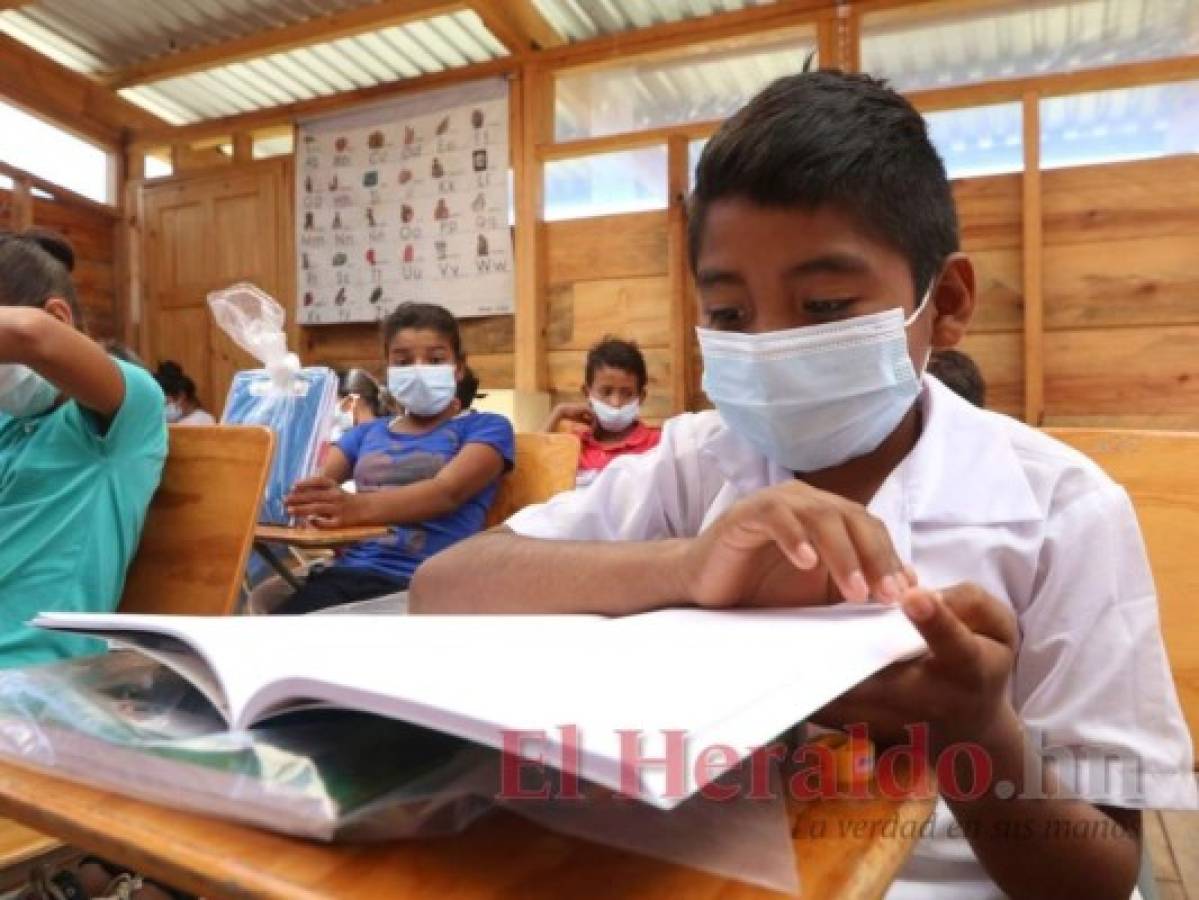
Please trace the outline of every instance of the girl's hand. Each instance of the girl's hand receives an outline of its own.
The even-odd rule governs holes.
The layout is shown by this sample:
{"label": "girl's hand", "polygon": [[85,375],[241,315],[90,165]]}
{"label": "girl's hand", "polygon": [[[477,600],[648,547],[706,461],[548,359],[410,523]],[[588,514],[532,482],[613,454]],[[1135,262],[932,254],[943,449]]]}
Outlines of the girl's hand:
{"label": "girl's hand", "polygon": [[345,528],[365,524],[362,516],[363,504],[360,495],[347,492],[333,479],[321,475],[297,482],[290,494],[285,499],[285,508],[290,515],[306,520],[317,528]]}

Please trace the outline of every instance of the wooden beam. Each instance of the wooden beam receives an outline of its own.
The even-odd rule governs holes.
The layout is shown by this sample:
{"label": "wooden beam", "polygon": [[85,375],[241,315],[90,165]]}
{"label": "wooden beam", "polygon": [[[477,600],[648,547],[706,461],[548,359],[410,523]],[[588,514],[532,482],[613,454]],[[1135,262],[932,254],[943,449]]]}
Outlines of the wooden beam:
{"label": "wooden beam", "polygon": [[699,17],[618,33],[542,51],[537,54],[537,62],[545,66],[566,67],[601,64],[633,55],[646,54],[702,42],[737,37],[810,23],[815,27],[821,12],[834,7],[837,0],[779,0],[774,4],[748,7],[736,11]]}
{"label": "wooden beam", "polygon": [[469,5],[493,34],[512,51],[518,52],[562,46],[567,42],[544,17],[531,0],[469,0]]}
{"label": "wooden beam", "polygon": [[120,149],[126,128],[168,127],[163,121],[81,75],[62,66],[7,35],[0,34],[0,96],[33,113],[49,119],[65,130],[112,150]]}
{"label": "wooden beam", "polygon": [[1046,97],[1189,80],[1199,78],[1199,54],[1181,57],[1124,64],[1095,69],[1049,74],[913,92],[905,95],[922,112],[1018,101],[1030,90],[1036,90],[1042,97]]}
{"label": "wooden beam", "polygon": [[34,215],[32,189],[32,185],[29,177],[14,177],[13,182],[11,212],[11,229],[16,232],[24,232],[34,225]]}
{"label": "wooden beam", "polygon": [[117,217],[119,213],[116,207],[99,202],[41,178],[15,166],[0,161],[0,174],[9,177],[15,182],[26,181],[30,186],[51,195],[57,200],[69,205],[80,206],[93,212],[113,218]]}
{"label": "wooden beam", "polygon": [[694,341],[695,305],[687,247],[687,198],[690,186],[689,157],[690,142],[686,136],[676,135],[670,138],[667,147],[668,171],[668,206],[667,227],[668,271],[670,302],[671,398],[672,414],[676,415],[688,410],[691,404],[692,362],[691,346]]}
{"label": "wooden beam", "polygon": [[610,135],[543,144],[538,147],[539,156],[544,161],[585,156],[608,152],[661,145],[676,137],[682,137],[688,140],[708,138],[718,130],[724,120],[701,120],[682,124]]}
{"label": "wooden beam", "polygon": [[232,41],[197,48],[154,58],[105,76],[104,83],[113,90],[157,81],[310,45],[339,39],[457,11],[464,7],[464,0],[385,0],[379,3],[309,19],[290,26],[254,33]]}
{"label": "wooden beam", "polygon": [[549,79],[533,65],[527,63],[522,69],[511,103],[511,133],[520,135],[519,156],[514,161],[516,204],[515,227],[515,287],[516,293],[514,366],[515,386],[518,391],[538,392],[545,389],[548,382],[548,365],[546,331],[548,315],[545,291],[544,202],[544,168],[536,152],[536,144],[547,137],[552,128],[552,93]]}
{"label": "wooden beam", "polygon": [[1044,415],[1043,231],[1040,151],[1039,93],[1029,90],[1023,97],[1023,145],[1024,163],[1022,199],[1023,317],[1024,388],[1024,413],[1026,424],[1041,426]]}
{"label": "wooden beam", "polygon": [[228,135],[241,131],[254,131],[269,127],[293,123],[302,118],[349,107],[356,104],[419,92],[432,88],[498,75],[508,75],[519,68],[520,60],[511,56],[401,81],[343,92],[324,97],[184,126],[161,126],[135,131],[131,147],[149,149],[179,141],[194,142],[215,136]]}

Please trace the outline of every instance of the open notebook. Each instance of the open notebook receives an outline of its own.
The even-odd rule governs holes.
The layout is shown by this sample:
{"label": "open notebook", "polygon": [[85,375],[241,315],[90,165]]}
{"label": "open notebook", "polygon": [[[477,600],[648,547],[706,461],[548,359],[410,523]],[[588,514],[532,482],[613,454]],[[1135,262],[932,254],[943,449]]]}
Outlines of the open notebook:
{"label": "open notebook", "polygon": [[[519,752],[558,767],[562,760],[561,726],[576,726],[580,745],[567,761],[584,778],[617,791],[636,784],[639,799],[669,810],[699,789],[695,762],[707,746],[726,745],[736,750],[729,767],[879,669],[924,650],[923,640],[897,608],[845,605],[807,609],[713,611],[674,609],[615,619],[593,616],[332,616],[215,618],[49,613],[34,620],[39,627],[92,634],[141,651],[172,667],[198,687],[236,730],[315,704],[358,710],[407,721],[504,750],[506,733],[529,732]],[[665,765],[640,762],[666,757],[669,729],[687,734],[683,758],[675,758],[673,784]],[[637,759],[621,732],[640,734]],[[722,769],[708,767],[706,778],[718,777]]]}

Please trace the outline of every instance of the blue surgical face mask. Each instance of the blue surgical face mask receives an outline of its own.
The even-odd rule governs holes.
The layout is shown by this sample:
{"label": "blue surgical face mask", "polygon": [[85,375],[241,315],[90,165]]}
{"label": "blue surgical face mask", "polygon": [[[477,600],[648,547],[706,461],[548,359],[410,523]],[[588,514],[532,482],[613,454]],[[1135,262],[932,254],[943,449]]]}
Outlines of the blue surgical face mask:
{"label": "blue surgical face mask", "polygon": [[908,353],[906,328],[922,314],[931,293],[931,286],[914,313],[905,320],[901,307],[843,321],[760,334],[747,334],[697,329],[704,365],[703,388],[730,429],[743,437],[771,461],[794,472],[811,472],[831,467],[872,452],[892,433],[919,395],[920,380]]}
{"label": "blue surgical face mask", "polygon": [[58,388],[31,369],[21,364],[0,364],[0,411],[16,418],[28,418],[40,415],[53,407],[60,393]]}
{"label": "blue surgical face mask", "polygon": [[457,391],[456,371],[454,365],[420,365],[392,366],[388,368],[388,388],[392,395],[408,413],[422,417],[438,415],[446,409],[455,398]]}
{"label": "blue surgical face mask", "polygon": [[614,433],[621,432],[630,427],[638,419],[640,404],[639,400],[633,400],[620,407],[612,406],[591,396],[589,402],[592,410],[601,427],[606,431]]}

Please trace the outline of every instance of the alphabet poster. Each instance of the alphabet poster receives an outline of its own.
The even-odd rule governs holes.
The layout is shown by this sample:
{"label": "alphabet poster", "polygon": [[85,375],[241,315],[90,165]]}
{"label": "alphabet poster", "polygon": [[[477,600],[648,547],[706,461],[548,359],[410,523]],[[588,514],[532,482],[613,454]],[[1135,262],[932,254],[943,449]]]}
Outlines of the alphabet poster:
{"label": "alphabet poster", "polygon": [[299,322],[307,325],[376,321],[404,301],[436,302],[462,317],[511,313],[513,308],[513,273],[509,199],[508,88],[505,79],[489,79],[302,123],[297,135],[297,234]]}

